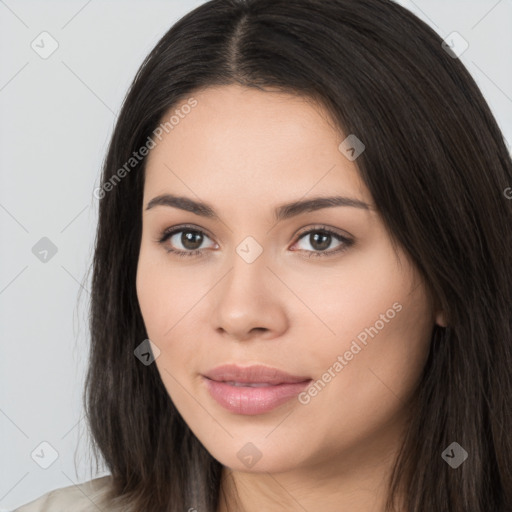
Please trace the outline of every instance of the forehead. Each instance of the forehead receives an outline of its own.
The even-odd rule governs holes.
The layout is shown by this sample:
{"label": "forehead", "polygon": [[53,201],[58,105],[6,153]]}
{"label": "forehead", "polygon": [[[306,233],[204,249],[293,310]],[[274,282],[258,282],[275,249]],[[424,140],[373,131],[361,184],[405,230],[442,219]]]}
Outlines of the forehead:
{"label": "forehead", "polygon": [[[346,135],[336,128],[333,121],[322,107],[307,98],[281,92],[272,92],[234,85],[207,88],[197,92],[172,108],[163,118],[164,123],[174,114],[179,114],[172,119],[179,121],[162,133],[161,140],[155,139],[156,145],[149,154],[146,166],[145,194],[163,192],[177,187],[184,191],[193,192],[202,197],[214,194],[219,197],[230,197],[235,193],[248,199],[271,200],[302,196],[310,191],[315,194],[330,194],[334,190],[371,203],[371,198],[360,178],[356,164],[346,158],[338,148]],[[191,108],[182,108],[187,104],[196,104]]]}

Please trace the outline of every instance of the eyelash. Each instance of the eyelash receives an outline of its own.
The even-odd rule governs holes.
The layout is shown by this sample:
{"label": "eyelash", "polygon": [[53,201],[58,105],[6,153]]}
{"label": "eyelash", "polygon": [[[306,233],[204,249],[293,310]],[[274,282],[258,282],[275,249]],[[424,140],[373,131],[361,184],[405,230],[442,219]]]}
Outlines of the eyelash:
{"label": "eyelash", "polygon": [[[315,226],[307,231],[303,232],[298,235],[297,242],[311,233],[320,233],[332,236],[342,243],[342,245],[336,249],[328,251],[304,251],[310,254],[306,258],[317,257],[323,257],[332,256],[343,252],[353,245],[354,241],[337,233],[330,229],[324,226]],[[157,242],[163,245],[164,243],[174,235],[181,232],[189,232],[198,233],[206,236],[210,238],[207,233],[193,226],[183,225],[164,230]],[[166,247],[165,249],[168,253],[172,253],[179,257],[190,257],[200,255],[204,250],[200,249],[185,251],[173,249]]]}

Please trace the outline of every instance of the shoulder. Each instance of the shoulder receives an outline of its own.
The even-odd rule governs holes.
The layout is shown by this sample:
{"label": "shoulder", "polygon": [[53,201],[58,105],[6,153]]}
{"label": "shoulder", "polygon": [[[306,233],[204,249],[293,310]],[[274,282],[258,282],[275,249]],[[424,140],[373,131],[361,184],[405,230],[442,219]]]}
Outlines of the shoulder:
{"label": "shoulder", "polygon": [[111,475],[93,479],[80,484],[59,488],[48,492],[36,499],[14,510],[14,512],[97,512],[98,508],[96,504],[99,499],[109,489],[111,481]]}

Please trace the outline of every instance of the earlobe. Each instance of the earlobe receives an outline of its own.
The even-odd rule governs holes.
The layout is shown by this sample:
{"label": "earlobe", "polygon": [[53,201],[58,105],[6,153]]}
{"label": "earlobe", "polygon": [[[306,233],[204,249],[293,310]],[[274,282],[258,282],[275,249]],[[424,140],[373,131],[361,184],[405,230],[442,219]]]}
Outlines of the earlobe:
{"label": "earlobe", "polygon": [[436,324],[437,324],[442,327],[447,327],[447,318],[446,314],[444,310],[441,310],[436,313],[435,320]]}
{"label": "earlobe", "polygon": [[438,296],[433,295],[432,303],[432,309],[431,311],[435,312],[435,323],[440,326],[444,328],[448,326],[448,316],[445,310],[442,309],[441,301]]}

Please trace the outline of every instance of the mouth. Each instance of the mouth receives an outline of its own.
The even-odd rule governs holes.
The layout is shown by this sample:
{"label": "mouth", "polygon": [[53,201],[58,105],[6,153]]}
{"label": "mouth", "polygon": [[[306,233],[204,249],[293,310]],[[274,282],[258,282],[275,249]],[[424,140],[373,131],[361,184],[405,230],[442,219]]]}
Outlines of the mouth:
{"label": "mouth", "polygon": [[203,380],[210,395],[219,405],[233,413],[245,415],[254,415],[266,413],[287,402],[296,396],[310,384],[312,378],[303,376],[295,376],[275,368],[259,365],[244,367],[233,365],[222,365],[202,375]]}

